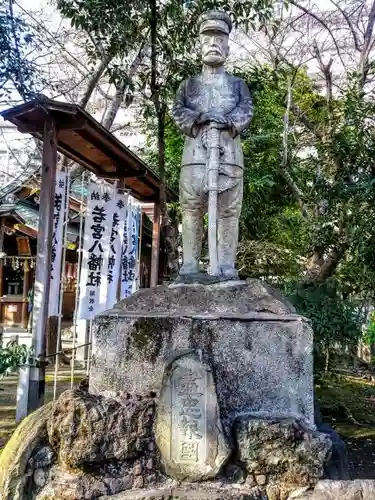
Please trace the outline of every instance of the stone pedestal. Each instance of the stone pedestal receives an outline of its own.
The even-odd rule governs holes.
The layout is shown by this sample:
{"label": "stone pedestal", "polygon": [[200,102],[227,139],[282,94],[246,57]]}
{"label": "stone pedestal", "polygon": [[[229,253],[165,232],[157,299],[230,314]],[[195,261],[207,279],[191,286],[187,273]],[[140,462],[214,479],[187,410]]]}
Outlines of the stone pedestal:
{"label": "stone pedestal", "polygon": [[[322,476],[331,455],[331,440],[313,428],[312,332],[307,322],[296,314],[291,306],[260,281],[205,286],[199,285],[142,290],[95,320],[93,359],[90,377],[90,394],[84,384],[74,391],[67,391],[35,417],[29,416],[20,426],[21,434],[15,434],[0,457],[0,484],[4,500],[15,500],[27,493],[29,500],[75,498],[85,500],[115,498],[121,499],[238,500],[286,500],[290,495],[313,488]],[[37,437],[33,431],[36,417],[39,423]],[[13,461],[12,449],[21,449]]]}
{"label": "stone pedestal", "polygon": [[256,280],[244,282],[230,282],[207,286],[195,285],[168,288],[144,289],[118,304],[115,308],[98,316],[94,323],[92,358],[90,377],[90,392],[110,396],[124,396],[128,394],[146,396],[152,393],[160,394],[165,368],[182,353],[194,351],[212,371],[221,419],[226,430],[230,429],[236,417],[250,414],[255,417],[276,419],[291,418],[301,419],[312,426],[314,420],[313,401],[313,367],[312,358],[313,336],[312,331],[305,319],[295,314],[293,307],[281,298],[276,291]]}

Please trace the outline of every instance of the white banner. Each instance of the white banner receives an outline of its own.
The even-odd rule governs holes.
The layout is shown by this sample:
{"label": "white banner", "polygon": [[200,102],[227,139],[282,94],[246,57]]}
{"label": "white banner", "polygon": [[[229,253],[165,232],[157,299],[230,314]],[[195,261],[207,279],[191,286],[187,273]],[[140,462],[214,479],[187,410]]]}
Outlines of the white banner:
{"label": "white banner", "polygon": [[113,214],[110,239],[107,278],[108,283],[107,298],[107,304],[106,308],[109,309],[113,307],[117,301],[117,296],[120,272],[121,267],[122,247],[124,236],[124,231],[125,221],[127,214],[128,194],[117,194],[117,196],[113,198]]}
{"label": "white banner", "polygon": [[60,284],[63,277],[61,277],[61,269],[63,245],[63,232],[64,220],[66,212],[66,204],[67,200],[66,196],[67,184],[67,174],[58,170],[56,173],[55,195],[54,202],[54,216],[52,242],[51,261],[51,274],[50,281],[49,304],[48,313],[49,317],[59,315]]}
{"label": "white banner", "polygon": [[116,195],[115,189],[111,186],[103,184],[99,185],[91,184],[88,189],[87,208],[84,237],[80,284],[79,311],[79,319],[93,319],[95,315],[107,309],[107,299],[108,281],[107,276],[108,268],[109,246],[112,228],[113,214],[114,208],[113,199]]}
{"label": "white banner", "polygon": [[139,266],[137,266],[138,254],[140,223],[140,215],[141,213],[139,204],[133,199],[128,204],[128,210],[125,230],[124,233],[124,241],[122,251],[121,287],[121,299],[129,296],[137,290],[137,271]]}

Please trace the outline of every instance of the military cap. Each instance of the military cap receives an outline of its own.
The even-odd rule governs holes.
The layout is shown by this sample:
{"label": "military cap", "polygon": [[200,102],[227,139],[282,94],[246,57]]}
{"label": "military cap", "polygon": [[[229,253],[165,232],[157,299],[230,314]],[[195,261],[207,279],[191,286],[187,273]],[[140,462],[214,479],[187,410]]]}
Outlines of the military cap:
{"label": "military cap", "polygon": [[232,22],[230,16],[226,12],[218,10],[211,10],[204,13],[199,17],[198,22],[199,34],[203,33],[207,31],[221,31],[227,35],[231,32],[232,26]]}

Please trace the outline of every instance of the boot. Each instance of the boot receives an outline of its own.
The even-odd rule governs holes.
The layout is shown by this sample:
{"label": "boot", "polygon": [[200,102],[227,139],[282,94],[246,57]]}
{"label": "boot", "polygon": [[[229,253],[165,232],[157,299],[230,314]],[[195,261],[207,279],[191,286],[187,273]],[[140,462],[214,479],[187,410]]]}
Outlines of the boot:
{"label": "boot", "polygon": [[201,256],[203,229],[203,222],[201,213],[198,211],[187,210],[183,212],[182,221],[183,260],[183,265],[180,270],[179,275],[185,275],[199,273],[199,261]]}

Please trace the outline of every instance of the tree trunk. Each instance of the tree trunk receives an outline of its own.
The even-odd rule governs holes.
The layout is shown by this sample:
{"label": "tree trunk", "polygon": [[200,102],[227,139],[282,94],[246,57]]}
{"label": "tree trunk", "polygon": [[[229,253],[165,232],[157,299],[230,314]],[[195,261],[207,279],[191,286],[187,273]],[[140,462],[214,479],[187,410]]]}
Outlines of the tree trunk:
{"label": "tree trunk", "polygon": [[178,260],[178,227],[172,220],[168,212],[167,205],[167,192],[165,168],[165,129],[166,111],[164,105],[158,115],[158,166],[160,181],[160,192],[159,197],[161,213],[161,231],[166,252],[165,267],[164,265],[163,273],[164,277],[168,279],[176,277],[179,269]]}
{"label": "tree trunk", "polygon": [[160,89],[157,79],[157,32],[158,16],[156,0],[150,1],[150,31],[151,53],[151,73],[150,84],[151,96],[154,106],[157,119],[157,136],[158,158],[158,170],[160,181],[160,188],[159,197],[161,217],[161,231],[166,251],[166,261],[163,272],[164,276],[170,278],[178,273],[178,229],[169,216],[167,208],[167,196],[165,166],[165,127],[167,106],[165,102],[161,102]]}
{"label": "tree trunk", "polygon": [[102,60],[99,66],[90,79],[84,95],[83,96],[79,104],[82,108],[86,107],[91,96],[104,72],[108,66],[109,62],[110,62],[111,58],[110,56],[106,55]]}
{"label": "tree trunk", "polygon": [[165,163],[165,110],[163,107],[158,114],[158,145],[158,168],[160,180],[160,189],[159,198],[161,210],[161,218],[163,222],[167,212],[166,200],[167,198],[166,194]]}
{"label": "tree trunk", "polygon": [[[56,352],[57,334],[58,319],[56,315],[48,318],[47,328],[46,351],[47,356],[50,356]],[[54,364],[55,359],[56,358],[52,357],[48,359],[51,364]],[[62,348],[58,345],[58,349]]]}
{"label": "tree trunk", "polygon": [[329,347],[326,348],[325,366],[325,373],[328,373],[329,369],[329,362],[330,356]]}
{"label": "tree trunk", "polygon": [[150,84],[151,98],[153,102],[157,121],[157,136],[158,158],[158,170],[160,181],[160,187],[159,196],[161,219],[161,231],[166,249],[166,261],[163,272],[164,276],[170,277],[174,274],[174,270],[176,266],[175,262],[177,261],[177,271],[178,269],[178,251],[176,260],[175,255],[179,245],[174,242],[178,241],[178,232],[172,223],[167,210],[166,180],[165,171],[165,130],[166,112],[167,108],[166,103],[161,103],[160,93],[160,89],[157,78],[157,32],[158,16],[156,0],[150,1],[150,32],[151,54],[151,73]]}
{"label": "tree trunk", "polygon": [[307,279],[319,282],[323,282],[332,276],[335,272],[348,247],[348,243],[343,243],[340,247],[332,250],[325,255],[325,251],[321,249],[315,251],[311,258],[307,262],[306,267]]}

